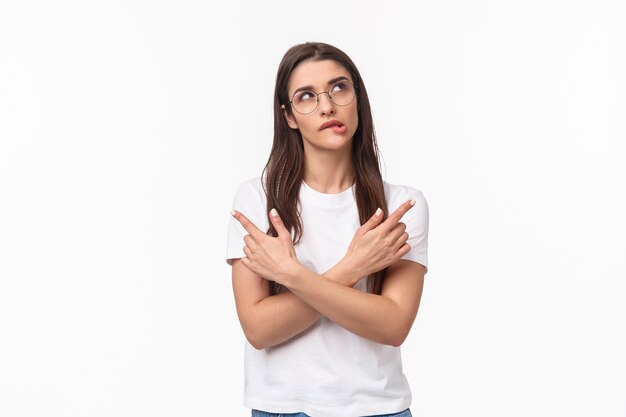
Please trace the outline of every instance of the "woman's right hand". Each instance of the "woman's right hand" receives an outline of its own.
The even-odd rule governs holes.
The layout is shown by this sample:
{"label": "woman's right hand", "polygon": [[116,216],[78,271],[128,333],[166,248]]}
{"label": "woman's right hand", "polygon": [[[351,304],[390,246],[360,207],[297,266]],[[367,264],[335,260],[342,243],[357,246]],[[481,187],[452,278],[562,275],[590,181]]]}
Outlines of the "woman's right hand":
{"label": "woman's right hand", "polygon": [[405,230],[407,225],[399,221],[406,212],[414,206],[414,200],[408,200],[397,209],[381,224],[382,214],[382,209],[379,215],[374,214],[370,219],[357,230],[342,261],[349,265],[354,272],[357,281],[364,277],[387,267],[406,254],[411,248],[406,242],[409,236]]}

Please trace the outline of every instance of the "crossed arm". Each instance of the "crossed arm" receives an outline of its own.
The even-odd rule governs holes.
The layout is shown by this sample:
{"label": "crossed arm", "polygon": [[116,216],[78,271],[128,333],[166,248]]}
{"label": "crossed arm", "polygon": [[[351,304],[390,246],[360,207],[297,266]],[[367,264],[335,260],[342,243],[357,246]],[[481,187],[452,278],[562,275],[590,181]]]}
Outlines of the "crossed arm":
{"label": "crossed arm", "polygon": [[[297,262],[287,262],[288,268],[280,268],[280,274],[272,275],[269,271],[278,269],[275,259],[295,257],[291,247],[288,254],[283,246],[291,240],[285,228],[281,237],[273,238],[265,236],[240,212],[237,218],[251,234],[245,237],[251,249],[245,246],[244,250],[249,257],[233,260],[233,286],[238,316],[247,338],[255,348],[260,349],[282,343],[306,330],[323,315],[351,332],[378,343],[398,346],[403,343],[415,319],[419,306],[424,281],[425,267],[416,262],[399,259],[389,264],[381,295],[367,293],[351,287],[364,275],[360,274],[347,256],[331,269],[320,275],[309,270]],[[261,271],[266,276],[280,276],[276,281],[287,287],[288,291],[269,297],[269,282],[253,270]],[[251,236],[259,240],[268,239],[263,246],[269,252],[274,251],[274,259],[266,254],[264,259],[259,259],[266,250],[258,250],[256,242]],[[408,206],[388,218],[389,223],[397,222]],[[282,223],[279,219],[272,219],[280,234]],[[407,244],[405,250],[397,253],[397,259],[409,250]],[[253,263],[249,258],[267,262]]]}
{"label": "crossed arm", "polygon": [[399,346],[403,343],[415,319],[419,306],[423,287],[425,268],[414,261],[400,260],[389,266],[380,296],[352,288],[351,272],[340,262],[321,276],[301,266],[301,276],[288,285],[289,291],[269,297],[269,282],[247,269],[239,259],[233,262],[233,284],[238,315],[247,338],[255,348],[260,349],[279,344],[299,334],[311,326],[323,315],[348,330],[367,339],[384,344]]}

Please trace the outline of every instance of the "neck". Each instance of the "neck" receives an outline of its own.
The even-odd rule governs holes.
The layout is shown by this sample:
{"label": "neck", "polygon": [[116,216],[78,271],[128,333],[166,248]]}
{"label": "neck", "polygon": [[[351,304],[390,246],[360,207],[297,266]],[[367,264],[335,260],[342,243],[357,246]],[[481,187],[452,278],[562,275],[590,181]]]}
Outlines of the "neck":
{"label": "neck", "polygon": [[355,178],[355,172],[353,167],[350,147],[338,150],[317,150],[305,152],[304,173],[304,181],[312,188],[322,193],[334,194],[344,191],[352,186]]}

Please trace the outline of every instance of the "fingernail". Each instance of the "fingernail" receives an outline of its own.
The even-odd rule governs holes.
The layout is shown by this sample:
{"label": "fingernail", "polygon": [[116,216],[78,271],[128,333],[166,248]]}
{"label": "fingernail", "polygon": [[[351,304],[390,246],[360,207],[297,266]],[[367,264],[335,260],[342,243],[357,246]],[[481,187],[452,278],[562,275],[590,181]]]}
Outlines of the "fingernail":
{"label": "fingernail", "polygon": [[230,213],[234,218],[235,215],[235,211],[233,210],[231,210]]}
{"label": "fingernail", "polygon": [[381,208],[378,208],[375,213],[376,216],[379,216],[382,212]]}
{"label": "fingernail", "polygon": [[273,208],[272,210],[271,208],[270,214],[275,217],[278,215],[278,214],[275,208]]}
{"label": "fingernail", "polygon": [[410,202],[410,205],[413,206],[415,204],[416,200],[414,199],[413,198]]}

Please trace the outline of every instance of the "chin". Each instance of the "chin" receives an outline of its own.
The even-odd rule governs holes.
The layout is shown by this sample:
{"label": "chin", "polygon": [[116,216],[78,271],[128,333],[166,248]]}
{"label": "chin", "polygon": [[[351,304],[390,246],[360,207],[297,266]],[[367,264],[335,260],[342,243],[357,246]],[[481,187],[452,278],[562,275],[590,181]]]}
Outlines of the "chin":
{"label": "chin", "polygon": [[303,136],[303,141],[308,143],[312,146],[319,149],[326,149],[330,150],[339,149],[351,145],[353,132],[346,132],[343,134],[333,134],[323,133],[316,135],[315,139],[311,140],[306,138],[306,136]]}
{"label": "chin", "polygon": [[346,137],[340,137],[342,138],[337,138],[334,140],[330,140],[324,141],[319,145],[322,147],[330,149],[340,149],[345,147],[351,145],[351,139]]}

